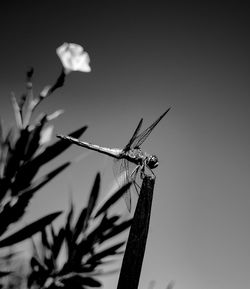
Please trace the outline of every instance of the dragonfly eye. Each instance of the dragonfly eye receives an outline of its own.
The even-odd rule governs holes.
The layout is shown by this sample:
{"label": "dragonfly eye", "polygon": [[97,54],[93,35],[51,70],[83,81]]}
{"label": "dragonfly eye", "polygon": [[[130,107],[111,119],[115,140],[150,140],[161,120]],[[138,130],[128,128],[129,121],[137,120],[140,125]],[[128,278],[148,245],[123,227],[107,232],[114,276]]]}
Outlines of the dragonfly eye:
{"label": "dragonfly eye", "polygon": [[159,163],[158,160],[157,156],[153,155],[149,157],[147,161],[147,166],[151,169],[153,169],[157,167]]}

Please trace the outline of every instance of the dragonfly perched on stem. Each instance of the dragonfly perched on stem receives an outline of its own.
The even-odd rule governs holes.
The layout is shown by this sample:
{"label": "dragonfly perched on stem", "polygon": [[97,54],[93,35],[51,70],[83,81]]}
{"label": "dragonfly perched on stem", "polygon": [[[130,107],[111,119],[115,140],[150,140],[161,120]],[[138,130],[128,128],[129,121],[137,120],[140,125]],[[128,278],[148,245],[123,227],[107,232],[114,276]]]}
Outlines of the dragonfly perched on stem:
{"label": "dragonfly perched on stem", "polygon": [[[79,146],[84,147],[88,149],[93,150],[112,157],[118,160],[118,163],[120,167],[120,171],[121,175],[124,174],[124,181],[133,181],[137,192],[139,187],[135,180],[139,172],[142,179],[145,175],[145,170],[147,169],[154,175],[152,170],[156,168],[159,163],[158,159],[156,155],[150,155],[142,151],[140,147],[155,127],[165,115],[169,112],[170,108],[168,108],[161,116],[146,129],[140,133],[141,128],[143,120],[142,117],[138,124],[131,138],[127,144],[123,149],[115,148],[109,148],[103,147],[76,139],[70,136],[58,135],[59,138],[67,140]],[[124,197],[128,210],[131,211],[131,192],[129,191],[125,193]],[[131,173],[129,173],[129,163],[134,163],[135,167]]]}

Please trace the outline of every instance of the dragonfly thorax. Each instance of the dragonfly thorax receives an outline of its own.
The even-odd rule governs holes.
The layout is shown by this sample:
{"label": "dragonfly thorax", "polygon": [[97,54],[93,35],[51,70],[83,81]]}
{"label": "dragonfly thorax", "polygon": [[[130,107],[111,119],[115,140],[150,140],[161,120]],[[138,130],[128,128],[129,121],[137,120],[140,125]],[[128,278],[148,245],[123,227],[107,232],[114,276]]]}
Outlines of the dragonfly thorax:
{"label": "dragonfly thorax", "polygon": [[157,167],[159,163],[158,159],[156,155],[151,155],[147,157],[146,162],[147,166],[151,169],[153,169]]}

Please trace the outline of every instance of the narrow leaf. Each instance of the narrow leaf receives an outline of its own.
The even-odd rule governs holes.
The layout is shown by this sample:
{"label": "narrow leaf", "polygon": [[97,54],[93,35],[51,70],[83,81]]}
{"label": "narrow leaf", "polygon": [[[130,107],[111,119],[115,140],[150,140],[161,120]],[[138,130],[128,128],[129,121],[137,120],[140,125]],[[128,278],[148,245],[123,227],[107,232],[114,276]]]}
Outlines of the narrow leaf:
{"label": "narrow leaf", "polygon": [[90,196],[88,203],[87,210],[87,216],[90,216],[94,208],[99,194],[100,184],[100,173],[98,173],[95,180]]}
{"label": "narrow leaf", "polygon": [[3,122],[1,116],[0,119],[0,144],[2,145],[4,142],[4,137]]}
{"label": "narrow leaf", "polygon": [[0,241],[0,248],[13,245],[14,244],[18,243],[30,237],[36,233],[40,231],[46,226],[49,224],[63,212],[59,211],[48,215],[26,226],[20,230],[5,238],[1,240]]}
{"label": "narrow leaf", "polygon": [[101,285],[102,284],[98,281],[90,277],[84,277],[79,274],[76,274],[67,278],[65,278],[61,280],[60,281],[67,286],[70,286],[70,288],[84,288],[84,286],[95,287],[100,287]]}
{"label": "narrow leaf", "polygon": [[22,189],[16,186],[12,189],[12,193],[15,195],[19,195],[16,197],[16,202],[12,205],[13,201],[11,201],[5,205],[3,209],[0,213],[1,224],[0,231],[0,235],[2,235],[7,229],[9,225],[16,222],[23,216],[28,205],[35,192],[45,185],[46,184],[56,176],[70,164],[71,163],[67,162],[46,175],[42,177],[33,183],[26,189],[21,192],[19,191]]}
{"label": "narrow leaf", "polygon": [[127,229],[131,226],[133,219],[128,219],[130,220],[127,220],[118,225],[117,225],[114,227],[107,233],[102,237],[101,242],[103,242],[119,234]]}
{"label": "narrow leaf", "polygon": [[64,228],[61,228],[57,236],[54,237],[52,247],[51,245],[52,254],[53,252],[53,257],[56,259],[58,256],[60,252],[65,236],[65,232]]}
{"label": "narrow leaf", "polygon": [[[25,175],[33,176],[37,173],[40,167],[53,159],[59,155],[68,148],[72,144],[62,141],[64,140],[60,140],[47,147],[43,152],[38,155],[32,160],[28,162],[24,165],[22,166],[22,170],[20,178],[22,179]],[[88,126],[85,126],[71,133],[70,135],[74,137],[79,137],[86,131],[87,127]]]}
{"label": "narrow leaf", "polygon": [[[24,158],[25,149],[26,147],[30,132],[26,129],[23,130],[22,129],[20,135],[15,144],[14,148],[9,147],[7,158],[7,162],[4,173],[6,178],[11,179],[12,179],[18,170],[20,165],[20,163]],[[8,146],[11,146],[11,140],[9,140],[10,145]]]}
{"label": "narrow leaf", "polygon": [[51,246],[48,239],[47,233],[45,228],[44,227],[41,231],[41,239],[42,243],[45,248],[50,249],[51,247]]}
{"label": "narrow leaf", "polygon": [[44,126],[46,122],[46,114],[32,129],[30,132],[29,138],[26,145],[25,154],[25,161],[31,159],[39,147],[40,143],[41,133]]}
{"label": "narrow leaf", "polygon": [[106,257],[116,254],[117,250],[123,246],[125,242],[123,242],[125,241],[121,242],[102,251],[97,253],[89,258],[87,261],[87,263],[90,263],[98,261]]}
{"label": "narrow leaf", "polygon": [[19,106],[15,96],[13,92],[11,96],[12,104],[13,108],[16,122],[18,128],[21,129],[23,124],[22,123],[22,119],[21,110]]}
{"label": "narrow leaf", "polygon": [[21,179],[19,178],[13,183],[11,187],[12,193],[14,195],[20,194],[20,191],[24,191],[21,193],[28,193],[28,191],[30,195],[37,191],[38,190],[50,181],[70,165],[70,162],[66,162],[52,171],[45,175],[41,177],[37,180],[30,184],[30,181],[27,177],[26,181],[23,181],[23,183],[21,183]]}
{"label": "narrow leaf", "polygon": [[95,279],[88,277],[83,277],[83,284],[90,287],[101,287],[102,284],[98,281]]}
{"label": "narrow leaf", "polygon": [[67,216],[67,219],[65,227],[65,238],[68,251],[69,258],[70,256],[71,258],[71,253],[73,249],[74,245],[73,238],[72,221],[74,213],[74,208],[73,203],[71,198],[70,204],[70,208],[69,212]]}
{"label": "narrow leaf", "polygon": [[89,219],[91,215],[97,201],[98,195],[99,195],[100,185],[100,173],[98,173],[95,180],[89,199],[87,207],[87,211],[85,220],[84,221],[83,230],[85,230],[87,228]]}
{"label": "narrow leaf", "polygon": [[14,272],[8,271],[0,271],[0,278],[4,277]]}
{"label": "narrow leaf", "polygon": [[76,241],[78,237],[83,230],[85,220],[87,212],[87,208],[84,208],[81,212],[79,216],[75,226],[73,236],[74,234],[74,240]]}

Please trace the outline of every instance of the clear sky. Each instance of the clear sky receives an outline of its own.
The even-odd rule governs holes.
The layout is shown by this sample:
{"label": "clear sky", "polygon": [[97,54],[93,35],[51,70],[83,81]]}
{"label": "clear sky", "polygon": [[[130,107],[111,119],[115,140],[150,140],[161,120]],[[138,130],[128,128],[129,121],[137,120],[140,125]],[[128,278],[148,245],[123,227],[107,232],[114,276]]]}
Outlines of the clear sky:
{"label": "clear sky", "polygon": [[[137,1],[11,1],[1,5],[0,18],[0,35],[1,39],[0,56],[0,113],[8,127],[14,122],[9,99],[10,90],[19,95],[24,91],[24,73],[29,64],[35,67],[34,85],[36,94],[46,85],[53,82],[62,69],[54,50],[64,42],[79,43],[89,52],[92,70],[91,74],[75,73],[69,75],[64,86],[42,104],[40,110],[51,112],[60,108],[65,109],[65,114],[55,121],[55,133],[67,133],[87,123],[90,127],[82,138],[87,141],[110,147],[124,147],[139,120],[143,116],[146,127],[171,105],[172,110],[158,125],[143,146],[146,152],[158,154],[160,164],[156,171],[157,175],[148,243],[139,289],[147,288],[150,281],[156,280],[156,289],[165,288],[167,283],[175,279],[175,289],[219,289],[250,288],[250,191],[250,140],[249,59],[250,43],[248,26],[249,7],[241,1],[227,1],[223,6],[220,2],[202,1],[193,2],[187,1],[152,1],[148,3]],[[92,153],[59,176],[37,194],[30,206],[24,223],[56,210],[67,208],[70,190],[79,209],[84,204],[97,171],[103,170],[102,193],[107,192],[112,180],[112,160],[97,153]],[[53,163],[50,167],[87,152],[77,147],[71,147],[59,160]],[[117,276],[105,278],[106,288],[116,288]],[[125,210],[125,205],[121,203],[119,209]]]}

